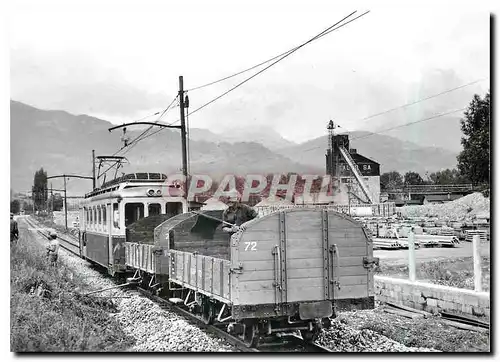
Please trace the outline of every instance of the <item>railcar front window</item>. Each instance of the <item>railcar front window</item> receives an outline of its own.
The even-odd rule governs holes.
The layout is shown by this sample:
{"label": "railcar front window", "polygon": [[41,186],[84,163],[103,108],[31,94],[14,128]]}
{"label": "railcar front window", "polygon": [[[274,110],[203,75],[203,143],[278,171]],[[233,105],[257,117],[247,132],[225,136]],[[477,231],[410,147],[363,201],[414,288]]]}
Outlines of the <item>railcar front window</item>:
{"label": "railcar front window", "polygon": [[161,213],[161,206],[159,203],[155,203],[153,204],[149,204],[148,209],[148,215],[151,216],[156,215],[160,215]]}
{"label": "railcar front window", "polygon": [[127,203],[125,206],[125,224],[126,228],[129,225],[142,218],[144,218],[144,205],[141,203]]}
{"label": "railcar front window", "polygon": [[114,228],[120,229],[119,222],[120,219],[119,214],[118,203],[113,203],[113,224]]}

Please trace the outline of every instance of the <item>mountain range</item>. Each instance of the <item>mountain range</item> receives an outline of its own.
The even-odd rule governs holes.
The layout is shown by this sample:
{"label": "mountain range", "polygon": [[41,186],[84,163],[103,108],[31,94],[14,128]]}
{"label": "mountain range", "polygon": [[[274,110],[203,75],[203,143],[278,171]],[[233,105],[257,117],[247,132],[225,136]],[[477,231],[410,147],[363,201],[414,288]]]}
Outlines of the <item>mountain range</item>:
{"label": "mountain range", "polygon": [[[110,133],[107,129],[113,126],[110,122],[86,115],[75,115],[59,110],[42,110],[11,99],[10,107],[11,129],[11,189],[21,193],[31,189],[34,172],[42,166],[49,175],[73,174],[88,176],[92,174],[92,150],[96,150],[96,155],[112,155],[122,146],[120,129]],[[190,130],[189,154],[191,174],[207,173],[218,179],[226,174],[273,173],[289,172],[325,174],[325,153],[328,143],[327,135],[298,144],[287,140],[271,128],[239,128],[232,126],[220,135],[206,129],[194,128]],[[357,131],[350,134],[352,148],[356,148],[363,155],[381,164],[381,172],[396,170],[400,172],[417,171],[422,175],[442,169],[455,167],[457,154],[441,148],[420,146],[414,143],[383,135]],[[119,172],[145,171],[169,173],[181,171],[181,144],[178,130],[166,129],[119,152],[130,161]],[[91,189],[91,181],[71,178],[67,183],[69,194],[82,194]],[[143,132],[129,127],[127,134],[132,140]],[[62,188],[62,178],[50,180],[54,188]],[[108,181],[114,175],[107,175]]]}

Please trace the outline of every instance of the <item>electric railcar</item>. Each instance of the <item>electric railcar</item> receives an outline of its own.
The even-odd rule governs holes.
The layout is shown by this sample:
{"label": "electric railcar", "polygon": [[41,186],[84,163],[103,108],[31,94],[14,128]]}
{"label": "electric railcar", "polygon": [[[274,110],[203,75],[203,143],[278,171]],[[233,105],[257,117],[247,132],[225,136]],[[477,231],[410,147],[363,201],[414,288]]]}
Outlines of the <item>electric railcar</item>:
{"label": "electric railcar", "polygon": [[163,215],[164,219],[187,212],[187,202],[182,196],[182,190],[176,185],[168,183],[166,175],[158,173],[132,173],[105,183],[101,187],[85,195],[85,199],[80,208],[80,230],[79,237],[81,257],[98,264],[108,269],[109,274],[113,275],[127,271],[125,260],[125,248],[126,228],[140,219],[156,215]]}

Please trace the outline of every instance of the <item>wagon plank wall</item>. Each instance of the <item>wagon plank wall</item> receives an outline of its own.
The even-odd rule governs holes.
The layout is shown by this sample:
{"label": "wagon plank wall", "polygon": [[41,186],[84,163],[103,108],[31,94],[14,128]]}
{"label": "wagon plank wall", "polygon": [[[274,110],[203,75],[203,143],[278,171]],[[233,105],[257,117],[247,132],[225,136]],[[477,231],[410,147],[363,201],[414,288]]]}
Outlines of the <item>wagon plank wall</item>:
{"label": "wagon plank wall", "polygon": [[[322,232],[322,215],[320,210],[304,210],[290,209],[285,211],[286,215],[286,302],[297,302],[323,300],[325,283],[325,271],[323,262],[324,244]],[[236,304],[269,304],[276,303],[275,282],[277,278],[273,250],[279,243],[279,213],[274,213],[249,223],[245,231],[241,233],[237,241],[237,260],[243,269],[243,273],[235,276],[233,300]],[[333,293],[334,299],[364,298],[368,297],[370,276],[368,270],[363,265],[363,260],[372,250],[360,225],[351,219],[332,211],[328,211],[328,242],[330,246],[336,245],[339,255],[337,268],[333,268],[341,287]]]}
{"label": "wagon plank wall", "polygon": [[241,265],[243,273],[234,275],[232,300],[236,304],[248,305],[253,304],[271,304],[276,302],[275,288],[273,284],[275,281],[275,257],[273,254],[273,249],[280,245],[279,238],[279,214],[274,214],[263,218],[250,221],[243,232],[233,236],[233,242],[235,246],[231,259]]}
{"label": "wagon plank wall", "polygon": [[329,238],[333,244],[337,244],[339,255],[339,274],[340,289],[336,290],[334,297],[336,299],[365,298],[369,296],[369,289],[370,273],[368,269],[363,266],[363,257],[368,256],[370,251],[371,244],[368,244],[366,236],[359,224],[348,218],[343,216],[338,217],[337,214],[332,213],[329,217]]}

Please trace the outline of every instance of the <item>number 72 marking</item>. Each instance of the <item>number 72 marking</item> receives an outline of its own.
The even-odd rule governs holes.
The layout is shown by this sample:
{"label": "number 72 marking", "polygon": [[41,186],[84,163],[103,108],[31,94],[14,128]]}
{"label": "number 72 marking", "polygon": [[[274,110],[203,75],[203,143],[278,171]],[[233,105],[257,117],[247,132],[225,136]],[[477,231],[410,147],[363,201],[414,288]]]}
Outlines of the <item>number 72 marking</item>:
{"label": "number 72 marking", "polygon": [[254,242],[245,242],[246,245],[245,250],[246,251],[250,250],[251,251],[257,251],[256,245],[257,247],[257,242],[253,241]]}

